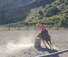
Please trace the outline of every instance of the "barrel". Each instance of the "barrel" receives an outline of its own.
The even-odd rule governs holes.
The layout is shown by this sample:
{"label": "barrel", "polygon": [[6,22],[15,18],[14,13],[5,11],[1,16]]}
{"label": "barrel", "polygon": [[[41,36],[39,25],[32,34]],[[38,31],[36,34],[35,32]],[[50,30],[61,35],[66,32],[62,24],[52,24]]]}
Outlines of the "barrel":
{"label": "barrel", "polygon": [[35,40],[34,47],[37,48],[41,47],[41,39],[39,38],[35,38]]}

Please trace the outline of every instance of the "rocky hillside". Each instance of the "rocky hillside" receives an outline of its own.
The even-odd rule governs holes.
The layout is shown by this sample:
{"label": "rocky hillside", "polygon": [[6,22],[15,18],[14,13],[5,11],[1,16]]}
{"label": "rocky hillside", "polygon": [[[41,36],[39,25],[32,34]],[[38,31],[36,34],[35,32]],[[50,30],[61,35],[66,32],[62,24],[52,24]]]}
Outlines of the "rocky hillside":
{"label": "rocky hillside", "polygon": [[[18,24],[22,24],[26,23],[31,24],[35,22],[44,22],[46,24],[54,24],[52,25],[57,24],[61,24],[59,25],[63,24],[62,25],[66,23],[67,25],[68,21],[68,16],[67,18],[68,14],[68,0],[39,0],[39,3],[37,0],[33,2],[32,1],[34,0],[27,0],[29,1],[23,0],[25,2],[22,2],[22,0],[18,1],[20,0],[13,0],[15,1],[10,1],[10,2],[7,6],[6,2],[5,2],[4,6],[0,6],[0,24],[6,24],[13,23]],[[63,23],[58,22],[60,21]],[[6,1],[7,1],[8,0],[4,0]],[[4,1],[2,1],[0,0],[2,2]],[[0,4],[2,5],[2,3]],[[63,17],[63,21],[62,19]],[[65,23],[64,21],[65,19]]]}
{"label": "rocky hillside", "polygon": [[[21,3],[22,3],[22,5],[25,5],[28,4],[29,2],[33,0],[29,0],[27,1],[25,0],[25,1],[23,0],[24,2],[22,3],[22,1],[19,1],[19,0],[9,1],[7,2],[7,0],[3,1],[0,0],[1,1],[1,6],[0,6],[0,22],[2,24],[4,23],[4,24],[8,24],[8,23],[14,23],[14,22],[17,22],[22,20],[25,20],[28,15],[28,13],[30,13],[30,11],[32,8],[36,8],[36,6],[38,4],[37,2],[33,2],[33,3],[31,3],[28,5],[27,6],[21,6]],[[44,0],[42,0],[42,2],[39,3],[40,5],[39,7],[42,6],[43,3],[44,2]],[[18,5],[18,3],[20,4]],[[49,3],[48,1],[47,2]],[[5,21],[5,20],[7,20]],[[53,1],[53,0],[52,0]],[[12,3],[13,2],[13,3]],[[26,3],[25,2],[26,2]],[[25,4],[24,3],[25,3]],[[18,6],[19,6],[19,7]],[[20,6],[21,6],[21,7]]]}

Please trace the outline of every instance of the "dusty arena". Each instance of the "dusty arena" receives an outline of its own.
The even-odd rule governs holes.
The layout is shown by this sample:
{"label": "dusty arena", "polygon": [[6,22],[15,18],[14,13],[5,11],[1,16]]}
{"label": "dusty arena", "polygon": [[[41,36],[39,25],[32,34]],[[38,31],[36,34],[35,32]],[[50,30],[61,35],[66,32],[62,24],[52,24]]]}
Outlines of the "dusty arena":
{"label": "dusty arena", "polygon": [[[52,44],[52,48],[55,48],[53,49],[49,49],[44,46],[43,41],[41,46],[42,48],[43,49],[38,49],[34,47],[34,42],[35,36],[41,31],[39,30],[22,30],[20,31],[0,31],[0,57],[35,57],[41,55],[50,54],[51,53],[60,51],[68,49],[68,30],[48,30],[49,34],[51,37]],[[52,57],[68,57],[68,52],[65,52],[65,53],[54,56]]]}

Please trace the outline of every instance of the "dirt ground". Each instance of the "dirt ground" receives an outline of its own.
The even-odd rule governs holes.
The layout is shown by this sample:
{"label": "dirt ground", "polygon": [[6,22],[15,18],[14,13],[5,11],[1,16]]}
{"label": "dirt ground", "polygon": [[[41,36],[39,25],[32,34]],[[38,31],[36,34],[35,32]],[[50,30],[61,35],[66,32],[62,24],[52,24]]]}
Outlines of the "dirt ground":
{"label": "dirt ground", "polygon": [[[50,34],[52,43],[52,47],[55,48],[53,50],[46,48],[42,42],[41,50],[40,48],[35,48],[34,46],[34,42],[36,34],[40,32],[40,30],[22,30],[20,31],[0,31],[0,57],[37,57],[35,56],[50,54],[51,53],[60,51],[68,49],[68,30],[48,30],[49,34]],[[68,57],[68,52],[58,55],[52,57]],[[60,50],[57,50],[58,49]]]}

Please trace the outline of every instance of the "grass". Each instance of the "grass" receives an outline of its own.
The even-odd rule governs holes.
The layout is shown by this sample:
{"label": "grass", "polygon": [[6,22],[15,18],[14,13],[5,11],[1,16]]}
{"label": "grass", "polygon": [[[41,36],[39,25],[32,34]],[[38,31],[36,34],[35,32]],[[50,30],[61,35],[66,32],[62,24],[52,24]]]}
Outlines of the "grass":
{"label": "grass", "polygon": [[0,30],[8,30],[8,27],[0,26]]}

